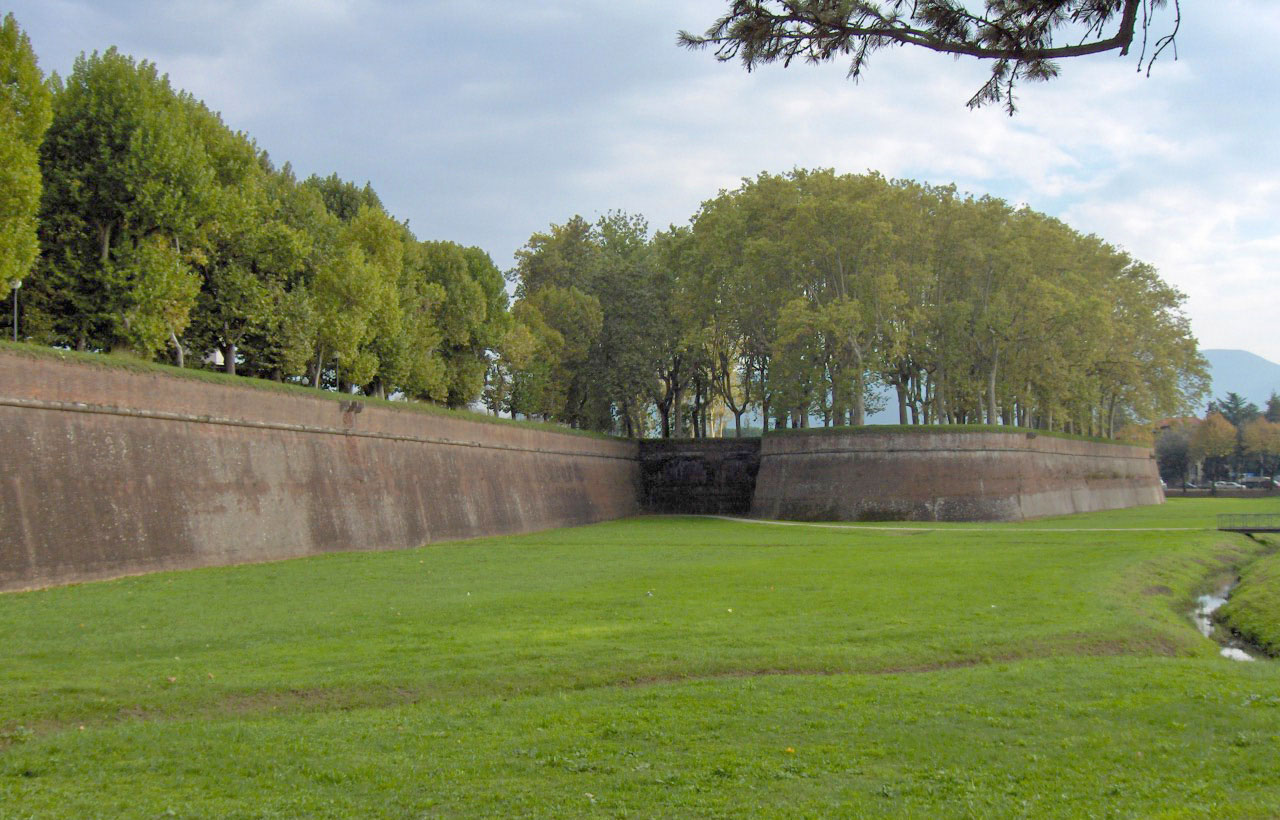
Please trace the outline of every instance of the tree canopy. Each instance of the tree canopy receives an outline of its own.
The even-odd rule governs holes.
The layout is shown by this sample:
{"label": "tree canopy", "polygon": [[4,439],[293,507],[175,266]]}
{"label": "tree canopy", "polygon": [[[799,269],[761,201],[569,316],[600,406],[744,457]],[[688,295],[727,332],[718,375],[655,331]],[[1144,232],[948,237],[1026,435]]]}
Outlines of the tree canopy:
{"label": "tree canopy", "polygon": [[846,57],[850,59],[848,74],[854,81],[862,77],[871,53],[888,46],[915,46],[942,53],[991,61],[991,76],[968,101],[970,107],[1001,102],[1011,114],[1015,111],[1014,89],[1019,81],[1046,81],[1058,75],[1057,60],[1114,51],[1122,55],[1130,55],[1136,35],[1141,32],[1138,63],[1149,71],[1155,60],[1174,43],[1180,22],[1179,0],[1173,0],[1174,19],[1170,30],[1149,43],[1148,34],[1155,12],[1169,4],[1167,0],[985,0],[983,12],[973,11],[961,0],[731,0],[728,10],[702,36],[680,31],[679,43],[694,49],[714,47],[716,57],[724,62],[738,58],[749,71],[765,63],[780,62],[786,65],[797,59],[818,63]]}
{"label": "tree canopy", "polygon": [[[135,356],[342,391],[463,407],[482,402],[489,411],[630,436],[711,436],[753,421],[769,428],[859,425],[889,400],[902,424],[1002,424],[1104,436],[1187,410],[1204,392],[1205,366],[1181,309],[1183,297],[1150,266],[1047,215],[945,186],[823,169],[760,174],[708,199],[686,224],[653,231],[643,216],[613,210],[592,221],[576,215],[531,235],[505,276],[484,251],[441,239],[422,240],[388,211],[371,184],[318,175],[302,180],[192,96],[174,88],[155,65],[111,50],[80,56],[66,80],[44,85],[10,17],[5,32],[32,101],[52,89],[51,121],[41,140],[37,105],[20,129],[39,167],[38,256],[24,291],[26,341],[97,351],[126,351]],[[1259,426],[1250,447],[1263,447],[1269,433]]]}
{"label": "tree canopy", "polygon": [[20,30],[13,15],[8,13],[0,26],[0,169],[4,169],[0,176],[0,298],[6,296],[13,284],[27,274],[38,255],[37,216],[42,189],[38,155],[39,147],[51,120],[51,93],[39,68],[28,37]]}
{"label": "tree canopy", "polygon": [[[897,400],[899,422],[1012,424],[1110,436],[1126,425],[1187,411],[1204,391],[1205,367],[1181,310],[1183,296],[1163,282],[1151,267],[1050,217],[991,197],[962,196],[953,187],[799,168],[783,175],[764,173],[705,202],[689,224],[648,236],[643,220],[615,212],[591,224],[578,216],[530,238],[513,271],[521,349],[541,343],[545,356],[511,362],[504,409],[604,430],[636,431],[646,420],[635,408],[653,408],[661,435],[707,435],[713,413],[728,412],[737,430],[750,410],[775,427],[859,425],[887,392]],[[545,385],[533,404],[518,385]]]}

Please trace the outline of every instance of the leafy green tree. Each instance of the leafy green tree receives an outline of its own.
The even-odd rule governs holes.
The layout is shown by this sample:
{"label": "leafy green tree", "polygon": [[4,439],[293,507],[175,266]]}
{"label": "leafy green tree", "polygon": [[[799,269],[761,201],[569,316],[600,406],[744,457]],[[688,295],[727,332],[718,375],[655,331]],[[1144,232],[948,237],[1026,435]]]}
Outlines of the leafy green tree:
{"label": "leafy green tree", "polygon": [[546,327],[555,332],[542,334],[548,341],[559,340],[557,357],[551,362],[549,377],[541,404],[550,410],[550,416],[576,427],[586,427],[588,420],[588,403],[592,389],[587,368],[592,350],[603,328],[604,316],[599,300],[575,287],[565,288],[549,284],[520,302],[531,308],[520,314],[528,321],[531,313],[535,314]]}
{"label": "leafy green tree", "polygon": [[1254,460],[1261,475],[1274,476],[1280,466],[1280,423],[1272,422],[1264,416],[1258,416],[1245,423],[1241,436],[1244,454]]}
{"label": "leafy green tree", "polygon": [[546,420],[563,408],[564,403],[559,384],[555,380],[555,371],[564,353],[565,338],[546,322],[537,307],[527,299],[516,303],[511,310],[513,326],[506,345],[500,351],[502,366],[509,375],[510,381],[506,406],[513,418],[521,414],[529,418],[538,417]]}
{"label": "leafy green tree", "polygon": [[21,30],[10,12],[0,26],[0,168],[5,170],[0,176],[0,298],[7,296],[13,284],[26,276],[38,255],[36,224],[42,188],[38,150],[52,117],[50,90],[39,68],[28,37]]}
{"label": "leafy green tree", "polygon": [[319,328],[315,377],[318,383],[321,369],[332,362],[332,381],[338,389],[348,393],[353,387],[380,395],[388,393],[406,376],[409,366],[402,308],[401,284],[404,277],[404,240],[402,227],[378,207],[362,203],[352,219],[338,228],[332,255],[316,275],[311,287],[318,308]]}
{"label": "leafy green tree", "polygon": [[534,233],[525,246],[516,252],[516,266],[510,275],[516,285],[515,294],[518,300],[547,286],[588,288],[595,266],[595,256],[598,251],[594,240],[592,225],[578,214],[562,225],[552,225],[548,233]]}
{"label": "leafy green tree", "polygon": [[597,250],[588,292],[600,302],[602,314],[601,334],[592,349],[588,366],[592,395],[589,401],[590,415],[588,426],[598,430],[614,429],[616,419],[625,435],[632,436],[643,430],[651,384],[656,375],[656,363],[660,355],[662,325],[654,320],[655,310],[671,310],[671,305],[659,305],[659,282],[646,222],[642,217],[612,211],[596,223],[593,234]]}
{"label": "leafy green tree", "polygon": [[[579,427],[601,430],[619,429],[633,435],[644,426],[663,337],[660,332],[663,321],[654,309],[662,274],[657,269],[644,218],[613,211],[592,224],[577,215],[562,225],[552,225],[549,232],[534,234],[517,255],[517,267],[511,272],[518,300],[530,302],[547,324],[563,336],[564,346],[554,374],[565,403],[555,415],[560,420]],[[579,332],[560,323],[566,309],[591,311],[584,299],[589,299],[600,314],[600,324],[581,358],[576,355]],[[541,301],[544,291],[552,295]]]}
{"label": "leafy green tree", "polygon": [[[186,339],[197,351],[220,350],[226,372],[235,374],[246,341],[280,335],[282,310],[305,313],[309,307],[288,293],[304,270],[313,243],[306,233],[290,225],[283,215],[279,198],[282,190],[256,148],[244,135],[232,133],[213,117],[205,119],[205,138],[217,184],[208,216],[195,239],[194,266],[201,279],[201,291]],[[293,374],[298,368],[296,354],[289,369]],[[249,369],[264,370],[262,361]]]}
{"label": "leafy green tree", "polygon": [[697,49],[714,45],[716,57],[723,61],[740,59],[748,71],[773,61],[788,65],[799,58],[816,64],[851,55],[849,77],[860,79],[871,53],[887,46],[910,45],[942,53],[991,61],[991,77],[968,102],[970,107],[1002,102],[1011,114],[1014,110],[1013,89],[1019,81],[1046,81],[1058,75],[1057,60],[1113,51],[1128,55],[1138,28],[1142,31],[1139,65],[1148,67],[1173,43],[1182,17],[1175,12],[1172,31],[1155,39],[1148,50],[1147,35],[1154,10],[1167,5],[1166,0],[986,0],[984,12],[974,12],[961,0],[836,0],[729,0],[729,10],[702,36],[679,32],[680,44]]}
{"label": "leafy green tree", "polygon": [[1185,486],[1194,458],[1191,442],[1195,427],[1187,423],[1173,423],[1160,431],[1154,446],[1160,474],[1169,483],[1179,483]]}
{"label": "leafy green tree", "polygon": [[793,427],[807,427],[809,416],[819,404],[819,392],[828,373],[829,351],[824,342],[824,331],[828,329],[823,312],[805,297],[798,297],[784,305],[779,315],[771,369],[769,374],[771,390],[776,407],[790,411]]}
{"label": "leafy green tree", "polygon": [[[126,347],[150,356],[182,329],[199,289],[176,280],[196,280],[182,249],[189,246],[210,208],[215,181],[204,143],[190,114],[203,106],[173,90],[152,64],[123,56],[114,49],[78,58],[64,87],[55,95],[53,120],[40,150],[45,186],[41,215],[42,267],[34,282],[55,341],[82,349]],[[153,269],[161,245],[174,248],[162,271]]]}
{"label": "leafy green tree", "polygon": [[356,218],[362,207],[370,208],[376,211],[385,211],[383,204],[369,182],[362,187],[342,179],[336,173],[324,178],[314,175],[309,177],[303,184],[320,195],[327,211],[346,224]]}
{"label": "leafy green tree", "polygon": [[425,242],[421,244],[422,274],[425,282],[435,285],[439,298],[435,315],[435,324],[440,334],[439,353],[443,369],[442,400],[450,407],[463,407],[481,397],[492,352],[499,347],[508,328],[507,301],[502,275],[484,252],[476,248],[466,248],[450,242]]}
{"label": "leafy green tree", "polygon": [[1273,392],[1267,401],[1264,413],[1267,420],[1276,423],[1280,423],[1280,396]]}
{"label": "leafy green tree", "polygon": [[1206,471],[1212,476],[1221,475],[1227,459],[1234,453],[1237,446],[1237,433],[1235,427],[1220,413],[1210,412],[1196,428],[1190,439],[1190,451],[1194,458],[1207,460]]}
{"label": "leafy green tree", "polygon": [[513,413],[516,374],[529,369],[538,351],[538,341],[533,332],[527,324],[512,319],[506,332],[495,348],[486,369],[482,400],[486,408],[497,417],[503,412]]}
{"label": "leafy green tree", "polygon": [[1257,405],[1234,392],[1228,392],[1224,397],[1210,403],[1207,410],[1208,414],[1218,413],[1236,428],[1239,429],[1259,415],[1260,411]]}
{"label": "leafy green tree", "polygon": [[1206,413],[1210,415],[1219,414],[1231,424],[1235,431],[1236,443],[1230,459],[1232,471],[1237,473],[1242,465],[1246,451],[1244,432],[1248,423],[1260,416],[1260,411],[1256,404],[1233,392],[1228,392],[1225,397],[1209,403]]}
{"label": "leafy green tree", "polygon": [[[311,372],[316,358],[315,344],[319,334],[317,306],[312,287],[318,271],[335,251],[340,222],[327,211],[319,192],[299,183],[287,163],[279,170],[267,169],[265,181],[265,212],[262,233],[254,247],[261,249],[262,281],[265,287],[266,310],[253,312],[258,321],[248,321],[238,347],[244,363],[237,365],[238,372],[276,380],[305,376]],[[204,350],[219,346],[217,340],[206,343]],[[197,318],[206,313],[199,309]]]}

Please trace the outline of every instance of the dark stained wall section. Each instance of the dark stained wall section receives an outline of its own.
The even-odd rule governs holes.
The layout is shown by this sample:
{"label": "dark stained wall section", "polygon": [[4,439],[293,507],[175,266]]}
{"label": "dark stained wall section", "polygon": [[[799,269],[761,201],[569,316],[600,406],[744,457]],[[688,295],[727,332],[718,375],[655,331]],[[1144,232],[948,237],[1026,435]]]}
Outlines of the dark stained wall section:
{"label": "dark stained wall section", "polygon": [[640,443],[640,456],[643,510],[649,513],[746,515],[750,512],[760,458],[760,438],[739,439],[647,440]]}
{"label": "dark stained wall section", "polygon": [[440,540],[516,533],[607,520],[637,513],[639,473],[635,442],[613,441],[309,397],[0,352],[0,550],[0,591],[152,571],[270,560],[341,550],[406,548]]}

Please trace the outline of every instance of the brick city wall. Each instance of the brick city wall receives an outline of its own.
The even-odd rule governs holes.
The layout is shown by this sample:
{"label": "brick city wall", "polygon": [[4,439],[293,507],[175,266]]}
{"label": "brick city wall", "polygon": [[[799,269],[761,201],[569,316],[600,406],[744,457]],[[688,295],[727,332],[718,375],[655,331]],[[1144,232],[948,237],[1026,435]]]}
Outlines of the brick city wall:
{"label": "brick city wall", "polygon": [[331,551],[412,547],[440,540],[519,533],[625,517],[639,513],[713,513],[800,520],[1012,520],[1162,502],[1156,467],[1149,449],[1014,433],[874,432],[768,436],[764,439],[641,442],[600,439],[348,400],[202,380],[0,349],[0,583],[4,591],[153,571],[282,559]]}

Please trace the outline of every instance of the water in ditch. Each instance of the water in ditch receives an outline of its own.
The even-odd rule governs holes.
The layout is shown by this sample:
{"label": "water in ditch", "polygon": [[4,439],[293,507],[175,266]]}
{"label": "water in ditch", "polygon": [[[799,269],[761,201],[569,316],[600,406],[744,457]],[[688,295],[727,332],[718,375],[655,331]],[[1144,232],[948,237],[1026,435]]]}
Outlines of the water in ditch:
{"label": "water in ditch", "polygon": [[[1194,621],[1198,629],[1205,637],[1215,639],[1215,627],[1212,617],[1214,612],[1227,602],[1231,592],[1239,581],[1233,580],[1221,588],[1217,593],[1202,595],[1197,600],[1197,606],[1192,615]],[[1256,659],[1233,640],[1227,640],[1219,652],[1225,658],[1240,661],[1252,661]]]}

